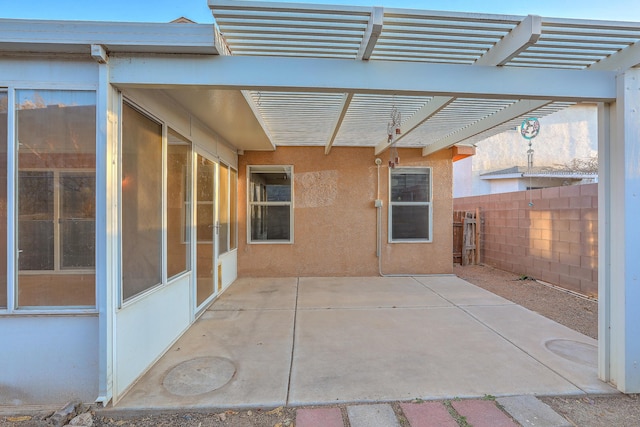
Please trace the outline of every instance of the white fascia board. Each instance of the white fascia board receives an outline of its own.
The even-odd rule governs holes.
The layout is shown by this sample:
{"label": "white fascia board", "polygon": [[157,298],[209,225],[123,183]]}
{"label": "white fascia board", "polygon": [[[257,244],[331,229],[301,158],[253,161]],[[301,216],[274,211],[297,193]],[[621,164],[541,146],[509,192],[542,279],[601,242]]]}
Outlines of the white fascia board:
{"label": "white fascia board", "polygon": [[623,72],[626,70],[640,65],[640,42],[637,42],[591,65],[588,69],[595,70],[613,70],[619,72]]}
{"label": "white fascia board", "polygon": [[547,100],[521,100],[493,114],[442,139],[423,148],[422,156],[426,156],[440,150],[448,148],[473,136],[532,111],[542,107],[552,101]]}
{"label": "white fascia board", "polygon": [[[402,122],[403,133],[394,140],[395,144],[405,136],[428,120],[428,119],[451,103],[456,98],[442,96],[438,96],[433,98],[403,123]],[[376,145],[375,150],[375,154],[378,155],[387,149],[391,146],[386,137],[381,142]]]}
{"label": "white fascia board", "polygon": [[[115,85],[146,88],[204,87],[224,89],[332,93],[347,93],[460,97],[502,99],[538,99],[560,101],[574,101],[611,102],[616,98],[615,71],[599,71],[555,69],[539,69],[520,67],[502,67],[386,61],[364,61],[312,58],[217,56],[191,56],[161,55],[149,56],[118,54],[110,57],[111,81]],[[544,82],[544,84],[523,84],[528,82]]]}
{"label": "white fascia board", "polygon": [[0,50],[11,51],[25,51],[26,46],[28,51],[63,52],[90,52],[90,45],[102,45],[109,53],[118,52],[201,54],[218,54],[215,44],[214,24],[153,23],[129,23],[107,22],[25,20],[0,19]]}
{"label": "white fascia board", "polygon": [[541,173],[531,173],[531,174],[524,172],[521,177],[528,178],[530,177],[535,178],[548,178],[579,179],[592,179],[597,178],[597,174],[573,174],[569,173],[565,174]]}
{"label": "white fascia board", "polygon": [[360,13],[365,14],[372,10],[368,7],[362,6],[333,5],[315,4],[288,2],[280,2],[239,0],[208,0],[208,6],[212,11],[215,17],[216,10],[248,11],[289,12],[339,13]]}
{"label": "white fascia board", "polygon": [[542,17],[535,15],[529,15],[524,19],[509,33],[488,50],[485,54],[476,61],[474,65],[503,65],[535,43],[539,38],[542,32]]}
{"label": "white fascia board", "polygon": [[512,174],[492,175],[480,176],[480,179],[486,180],[507,179],[522,178],[524,174],[520,173],[514,173]]}

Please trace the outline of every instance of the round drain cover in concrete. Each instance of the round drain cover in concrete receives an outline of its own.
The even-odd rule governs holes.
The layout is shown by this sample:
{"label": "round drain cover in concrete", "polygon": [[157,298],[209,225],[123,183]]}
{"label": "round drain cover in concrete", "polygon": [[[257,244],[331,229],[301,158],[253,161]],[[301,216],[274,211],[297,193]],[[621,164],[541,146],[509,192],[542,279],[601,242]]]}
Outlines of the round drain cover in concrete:
{"label": "round drain cover in concrete", "polygon": [[216,390],[228,383],[234,375],[236,371],[235,365],[230,360],[220,357],[202,357],[183,362],[171,369],[163,380],[163,385],[167,391],[175,395],[184,396],[194,396]]}
{"label": "round drain cover in concrete", "polygon": [[556,339],[545,342],[547,349],[548,349],[555,354],[568,360],[588,366],[593,367],[597,367],[597,347],[593,345],[571,340],[561,339]]}

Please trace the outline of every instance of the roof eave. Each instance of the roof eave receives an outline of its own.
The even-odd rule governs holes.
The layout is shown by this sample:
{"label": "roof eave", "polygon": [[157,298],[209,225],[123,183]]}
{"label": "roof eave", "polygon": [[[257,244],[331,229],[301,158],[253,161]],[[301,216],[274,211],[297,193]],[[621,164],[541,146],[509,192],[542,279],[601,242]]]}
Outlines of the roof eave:
{"label": "roof eave", "polygon": [[92,45],[102,45],[109,53],[193,54],[216,55],[220,53],[216,45],[215,27],[211,24],[165,23],[132,23],[108,22],[28,20],[0,19],[0,52],[17,53],[60,53],[67,54],[90,53]]}

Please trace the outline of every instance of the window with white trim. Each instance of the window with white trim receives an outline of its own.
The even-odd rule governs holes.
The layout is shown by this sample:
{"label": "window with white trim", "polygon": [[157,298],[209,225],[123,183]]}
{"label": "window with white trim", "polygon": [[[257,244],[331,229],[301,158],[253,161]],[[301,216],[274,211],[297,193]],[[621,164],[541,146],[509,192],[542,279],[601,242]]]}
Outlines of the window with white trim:
{"label": "window with white trim", "polygon": [[248,194],[249,224],[248,236],[249,243],[293,243],[293,188],[292,184],[293,166],[248,166]]}
{"label": "window with white trim", "polygon": [[396,168],[390,169],[389,242],[432,242],[432,201],[431,168]]}

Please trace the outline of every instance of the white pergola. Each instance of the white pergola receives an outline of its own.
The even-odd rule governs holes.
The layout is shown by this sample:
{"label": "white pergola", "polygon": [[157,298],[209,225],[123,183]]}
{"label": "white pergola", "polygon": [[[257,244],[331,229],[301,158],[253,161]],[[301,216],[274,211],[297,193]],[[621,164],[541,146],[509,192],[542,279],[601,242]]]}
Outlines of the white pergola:
{"label": "white pergola", "polygon": [[[189,73],[180,73],[178,84],[182,90],[170,90],[174,98],[184,103],[202,102],[202,121],[210,120],[205,107],[212,97],[199,89],[205,88],[240,90],[261,126],[268,142],[259,149],[274,149],[278,146],[324,146],[326,154],[335,146],[374,146],[377,155],[387,149],[386,127],[393,105],[401,112],[403,134],[394,142],[400,147],[421,147],[425,156],[456,144],[469,145],[519,125],[525,117],[542,117],[578,102],[607,102],[616,98],[614,77],[619,70],[631,67],[639,49],[634,45],[640,38],[640,23],[626,23],[513,16],[340,6],[231,0],[208,0],[218,28],[216,46],[219,55],[196,59]],[[144,58],[135,63],[141,81],[148,88],[167,88],[167,81],[177,81],[165,58]],[[116,69],[112,76],[114,83],[131,84]]]}
{"label": "white pergola", "polygon": [[[392,105],[401,110],[403,134],[396,142],[400,147],[421,147],[424,156],[460,144],[469,145],[518,125],[526,117],[541,117],[580,102],[599,102],[599,374],[602,380],[612,382],[623,392],[640,392],[640,282],[640,221],[636,220],[640,213],[640,69],[634,68],[640,64],[640,23],[546,18],[533,15],[524,17],[393,9],[219,0],[208,0],[222,38],[220,57],[202,61],[201,71],[184,77],[186,86],[203,84],[241,90],[273,146],[324,145],[327,155],[333,146],[373,146],[377,155],[389,147],[385,131]],[[146,82],[151,85],[163,84],[163,77]]]}
{"label": "white pergola", "polygon": [[100,65],[101,81],[123,88],[155,89],[175,100],[239,150],[273,150],[281,146],[323,146],[327,155],[336,146],[372,147],[377,155],[389,148],[386,132],[392,106],[402,113],[402,132],[396,146],[420,148],[424,156],[457,145],[470,145],[520,124],[524,118],[544,116],[577,103],[587,102],[599,104],[599,371],[601,379],[614,383],[621,391],[640,393],[640,261],[640,102],[640,23],[496,15],[235,0],[208,0],[216,22],[215,26],[194,24],[140,24],[16,21],[0,21],[0,50],[91,55]]}

